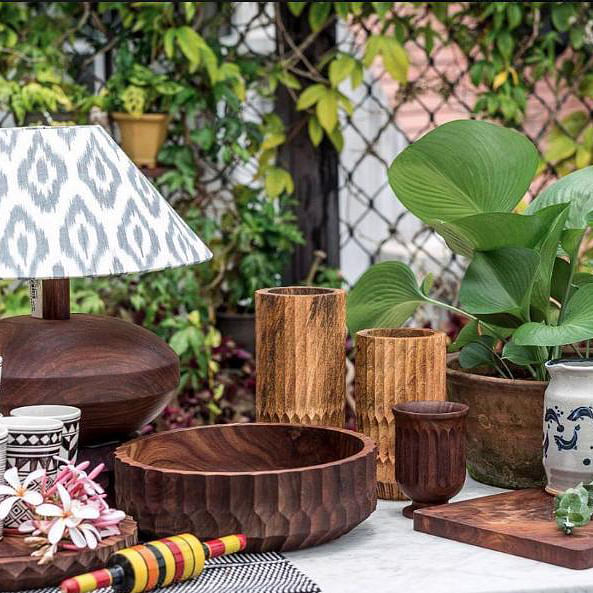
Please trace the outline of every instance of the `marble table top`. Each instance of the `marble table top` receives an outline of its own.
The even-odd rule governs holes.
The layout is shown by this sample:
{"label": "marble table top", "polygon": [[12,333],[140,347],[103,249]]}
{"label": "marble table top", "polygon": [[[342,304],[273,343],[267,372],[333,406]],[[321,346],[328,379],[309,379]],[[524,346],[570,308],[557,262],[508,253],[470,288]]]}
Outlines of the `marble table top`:
{"label": "marble table top", "polygon": [[[593,593],[593,569],[573,570],[522,558],[414,531],[411,521],[401,516],[401,510],[406,502],[379,501],[375,513],[350,533],[333,542],[305,550],[285,554],[289,559],[319,585],[324,593],[569,593]],[[498,489],[482,485],[468,478],[464,488],[454,501],[503,492]]]}

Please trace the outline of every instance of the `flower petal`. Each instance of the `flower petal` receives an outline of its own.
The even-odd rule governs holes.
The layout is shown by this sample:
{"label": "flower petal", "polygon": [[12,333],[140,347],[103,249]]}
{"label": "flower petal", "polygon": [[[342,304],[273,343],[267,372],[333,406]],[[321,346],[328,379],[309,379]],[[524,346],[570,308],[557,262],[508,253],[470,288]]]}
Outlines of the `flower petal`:
{"label": "flower petal", "polygon": [[44,469],[39,469],[35,471],[34,471],[28,475],[25,479],[22,485],[26,488],[28,485],[44,476],[46,472],[45,471]]}
{"label": "flower petal", "polygon": [[62,484],[57,484],[57,490],[61,500],[64,511],[69,512],[71,509],[72,500],[69,493]]}
{"label": "flower petal", "polygon": [[57,544],[62,538],[64,534],[65,526],[65,522],[63,518],[57,518],[53,523],[48,533],[48,538],[49,542],[53,544]]}
{"label": "flower petal", "polygon": [[21,485],[18,474],[18,470],[16,467],[12,467],[5,472],[4,476],[4,480],[11,486],[16,490],[20,489]]}
{"label": "flower petal", "polygon": [[26,490],[22,497],[24,501],[31,505],[36,506],[43,504],[43,496],[39,492],[31,490]]}
{"label": "flower petal", "polygon": [[79,525],[83,520],[84,519],[74,516],[70,515],[65,519],[67,528],[75,528],[79,526]]}
{"label": "flower petal", "polygon": [[13,488],[9,486],[5,485],[0,485],[0,495],[7,495],[12,496],[16,495],[16,490]]}
{"label": "flower petal", "polygon": [[46,517],[62,517],[63,513],[63,509],[57,505],[49,503],[44,503],[37,506],[36,511],[37,514]]}
{"label": "flower petal", "polygon": [[19,533],[31,533],[35,531],[36,529],[33,520],[29,519],[30,520],[25,521],[19,525],[17,529],[18,529]]}
{"label": "flower petal", "polygon": [[76,547],[80,548],[84,548],[87,546],[87,542],[85,538],[78,528],[69,528],[69,535],[72,541]]}
{"label": "flower petal", "polygon": [[86,528],[90,526],[81,526],[81,530],[86,540],[87,544],[90,549],[94,549],[98,546],[98,541],[92,529]]}
{"label": "flower petal", "polygon": [[84,506],[81,506],[73,510],[76,516],[77,517],[83,519],[97,519],[100,515],[100,510],[93,506],[88,505]]}
{"label": "flower petal", "polygon": [[0,504],[0,521],[6,518],[10,512],[14,503],[18,501],[19,497],[15,496],[11,496],[4,499]]}

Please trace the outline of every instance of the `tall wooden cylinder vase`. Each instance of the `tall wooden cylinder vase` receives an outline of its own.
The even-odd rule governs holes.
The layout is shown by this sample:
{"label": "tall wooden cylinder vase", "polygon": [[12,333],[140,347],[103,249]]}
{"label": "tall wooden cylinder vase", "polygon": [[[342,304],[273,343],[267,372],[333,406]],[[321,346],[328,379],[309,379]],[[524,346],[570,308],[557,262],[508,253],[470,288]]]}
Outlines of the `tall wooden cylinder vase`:
{"label": "tall wooden cylinder vase", "polygon": [[377,463],[378,497],[383,499],[402,500],[407,498],[397,485],[395,471],[395,453],[396,449],[393,406],[401,402],[423,400],[446,400],[446,337],[444,333],[427,329],[374,329],[359,331],[356,336],[355,381],[355,393],[358,429],[375,440],[379,450]]}
{"label": "tall wooden cylinder vase", "polygon": [[256,317],[256,421],[269,422],[307,424],[343,427],[345,420],[345,378],[346,364],[345,343],[346,335],[345,312],[345,292],[339,289],[304,287],[282,287],[258,290],[255,295]]}

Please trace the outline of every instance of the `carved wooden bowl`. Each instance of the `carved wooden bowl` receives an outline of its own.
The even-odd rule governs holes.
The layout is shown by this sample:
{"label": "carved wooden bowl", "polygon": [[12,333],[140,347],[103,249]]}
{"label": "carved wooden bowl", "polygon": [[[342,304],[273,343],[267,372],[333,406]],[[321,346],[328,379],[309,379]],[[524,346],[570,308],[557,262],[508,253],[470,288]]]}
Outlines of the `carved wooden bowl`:
{"label": "carved wooden bowl", "polygon": [[219,537],[226,534],[243,533],[248,536],[248,549],[252,551],[283,551],[303,548],[323,543],[343,535],[369,516],[376,507],[376,446],[370,438],[348,430],[300,425],[255,423],[207,426],[169,431],[131,441],[116,450],[115,473],[117,506],[136,518],[141,534],[159,537],[189,531],[204,539]]}

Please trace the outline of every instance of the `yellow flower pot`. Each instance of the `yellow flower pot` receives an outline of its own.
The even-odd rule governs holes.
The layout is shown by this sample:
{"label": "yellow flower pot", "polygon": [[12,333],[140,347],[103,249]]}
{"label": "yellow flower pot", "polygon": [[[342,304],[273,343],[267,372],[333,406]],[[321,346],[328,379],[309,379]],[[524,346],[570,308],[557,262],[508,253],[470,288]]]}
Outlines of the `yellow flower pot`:
{"label": "yellow flower pot", "polygon": [[167,129],[170,117],[166,114],[144,114],[138,117],[133,116],[127,113],[117,112],[110,114],[118,126],[120,131],[122,148],[138,167],[143,166],[151,168],[156,166],[157,155],[167,135]]}

